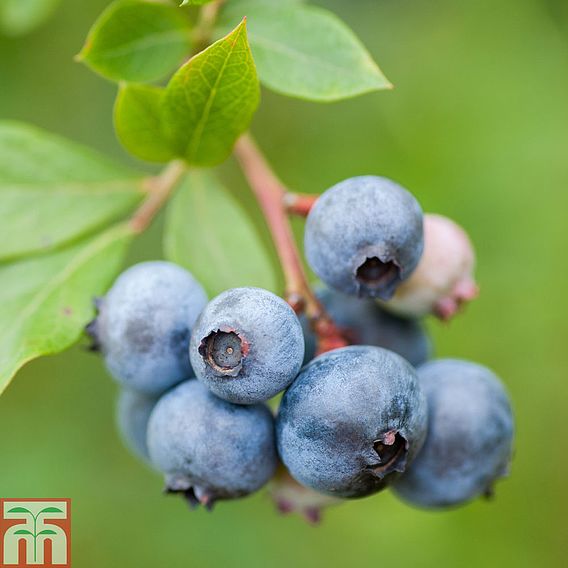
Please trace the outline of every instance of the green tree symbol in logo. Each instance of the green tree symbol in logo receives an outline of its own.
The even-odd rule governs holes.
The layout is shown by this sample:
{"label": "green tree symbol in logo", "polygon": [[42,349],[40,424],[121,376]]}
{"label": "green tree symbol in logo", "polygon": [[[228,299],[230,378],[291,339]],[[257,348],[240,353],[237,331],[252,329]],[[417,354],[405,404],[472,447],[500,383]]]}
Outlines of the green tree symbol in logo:
{"label": "green tree symbol in logo", "polygon": [[41,509],[35,516],[29,509],[22,507],[16,507],[9,510],[8,513],[28,513],[33,519],[34,528],[33,532],[26,529],[22,529],[15,531],[14,535],[31,535],[34,540],[34,564],[37,560],[37,538],[41,535],[57,535],[56,531],[49,529],[45,529],[37,533],[37,518],[44,513],[63,513],[63,511],[56,507],[48,507]]}

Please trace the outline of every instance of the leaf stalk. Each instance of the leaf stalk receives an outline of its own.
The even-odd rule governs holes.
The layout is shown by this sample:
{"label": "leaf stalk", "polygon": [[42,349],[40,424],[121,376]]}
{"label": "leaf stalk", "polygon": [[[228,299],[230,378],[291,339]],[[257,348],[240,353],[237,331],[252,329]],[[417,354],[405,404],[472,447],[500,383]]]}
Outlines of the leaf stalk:
{"label": "leaf stalk", "polygon": [[185,162],[181,160],[174,160],[167,165],[159,175],[146,180],[146,184],[148,191],[148,196],[134,213],[129,222],[129,226],[135,234],[139,234],[147,229],[161,208],[167,201],[181,180],[187,170],[187,166]]}

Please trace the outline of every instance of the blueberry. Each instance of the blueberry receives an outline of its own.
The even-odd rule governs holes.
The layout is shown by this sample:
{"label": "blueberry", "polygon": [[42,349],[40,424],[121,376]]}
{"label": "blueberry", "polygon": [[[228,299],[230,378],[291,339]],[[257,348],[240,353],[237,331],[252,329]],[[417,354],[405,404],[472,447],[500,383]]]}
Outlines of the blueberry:
{"label": "blueberry", "polygon": [[[371,299],[350,296],[325,288],[319,288],[316,292],[318,297],[336,324],[342,328],[343,333],[349,340],[351,344],[364,345],[372,345],[388,349],[402,356],[415,366],[422,364],[431,356],[431,344],[425,329],[418,320],[398,317],[388,312],[378,305]],[[305,362],[311,360],[315,354],[316,344],[315,337],[306,319],[301,318],[306,344],[306,351]]]}
{"label": "blueberry", "polygon": [[238,404],[250,404],[267,400],[286,388],[296,377],[302,364],[304,353],[304,344],[301,326],[295,313],[285,301],[266,290],[248,287],[228,290],[213,299],[204,309],[195,326],[190,345],[191,362],[198,378],[219,397]]}
{"label": "blueberry", "polygon": [[490,494],[494,482],[507,473],[511,457],[513,436],[513,416],[508,396],[499,380],[489,369],[471,362],[447,359],[433,361],[421,367],[418,371],[419,379],[428,400],[429,424],[426,441],[423,448],[409,469],[394,485],[396,493],[413,505],[428,508],[441,508],[459,505],[484,494]]}
{"label": "blueberry", "polygon": [[426,214],[424,218],[424,252],[418,266],[409,279],[398,287],[394,296],[384,306],[390,310],[407,317],[419,317],[432,313],[444,320],[448,320],[455,315],[462,306],[477,297],[478,289],[473,274],[475,263],[475,253],[469,237],[461,227],[451,220],[440,215]]}
{"label": "blueberry", "polygon": [[148,428],[148,445],[152,463],[165,474],[167,491],[184,493],[190,504],[202,504],[210,508],[217,500],[243,497],[259,489],[270,479],[276,468],[277,458],[275,447],[273,417],[266,405],[237,406],[217,398],[200,381],[190,380],[179,385],[164,395],[157,404],[151,416]]}
{"label": "blueberry", "polygon": [[303,368],[297,379],[284,394],[277,419],[277,442],[281,459],[295,479],[302,484],[329,495],[348,498],[360,497],[374,493],[384,488],[391,479],[404,471],[422,445],[426,430],[427,412],[425,398],[421,390],[413,367],[401,357],[387,350],[371,346],[351,346],[325,353]]}
{"label": "blueberry", "polygon": [[328,285],[346,294],[389,299],[399,283],[409,277],[421,257],[423,244],[422,210],[414,197],[406,190],[394,182],[385,178],[370,176],[364,176],[347,179],[328,190],[318,199],[308,215],[305,231],[305,249],[307,261],[316,274]]}
{"label": "blueberry", "polygon": [[191,328],[207,301],[205,292],[188,271],[172,263],[157,261],[138,264],[125,271],[116,281],[99,306],[99,314],[90,330],[95,336],[111,375],[123,386],[151,394],[158,394],[192,375],[188,354],[188,348]]}
{"label": "blueberry", "polygon": [[147,428],[150,415],[154,408],[159,398],[157,395],[150,395],[127,389],[123,389],[120,393],[117,402],[116,418],[118,429],[125,445],[134,455],[145,461],[149,462],[149,457],[146,438],[147,438]]}

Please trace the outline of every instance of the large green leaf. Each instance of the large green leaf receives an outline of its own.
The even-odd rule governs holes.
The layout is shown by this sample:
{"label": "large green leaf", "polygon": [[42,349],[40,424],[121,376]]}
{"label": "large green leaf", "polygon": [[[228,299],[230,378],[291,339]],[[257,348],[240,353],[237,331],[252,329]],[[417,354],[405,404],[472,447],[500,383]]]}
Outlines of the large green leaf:
{"label": "large green leaf", "polygon": [[190,172],[168,207],[164,241],[165,253],[170,260],[188,268],[204,286],[211,297],[229,288],[240,286],[257,286],[279,293],[279,277],[253,224],[243,209],[212,172],[203,170]]}
{"label": "large green leaf", "polygon": [[0,0],[0,30],[8,35],[22,35],[31,31],[35,28],[43,23],[52,13],[61,0]]}
{"label": "large green leaf", "polygon": [[14,258],[55,248],[106,225],[130,212],[139,202],[143,196],[141,177],[137,174],[118,166],[96,153],[72,142],[23,124],[6,122],[0,124],[0,236],[0,260]]}
{"label": "large green leaf", "polygon": [[166,162],[174,156],[162,126],[162,120],[161,105],[164,93],[163,88],[148,85],[132,84],[122,84],[117,97],[114,110],[114,125],[117,136],[125,148],[135,156],[143,160],[154,162]]}
{"label": "large green leaf", "polygon": [[338,18],[329,11],[293,1],[279,2],[268,2],[264,0],[231,0],[222,11],[220,25],[222,33],[242,17],[247,15],[249,26],[250,42],[260,78],[264,85],[281,94],[317,101],[334,101],[351,97],[372,91],[389,88],[391,85],[355,34]]}
{"label": "large green leaf", "polygon": [[191,59],[171,79],[167,87],[163,105],[165,125],[177,154],[191,164],[205,166],[214,165],[223,161],[229,155],[238,136],[248,128],[259,102],[259,85],[254,63],[247,39],[246,24],[244,20],[231,33]]}
{"label": "large green leaf", "polygon": [[116,0],[104,11],[89,32],[85,45],[77,58],[108,79],[119,81],[145,82],[160,79],[175,69],[188,54],[191,46],[190,23],[183,11],[174,5],[161,2],[145,0]]}
{"label": "large green leaf", "polygon": [[0,393],[4,390],[17,370],[30,360],[41,355],[56,353],[68,347],[78,339],[84,326],[94,316],[93,297],[103,293],[119,271],[127,247],[133,235],[127,225],[119,225],[101,234],[55,253],[0,266],[0,380]]}

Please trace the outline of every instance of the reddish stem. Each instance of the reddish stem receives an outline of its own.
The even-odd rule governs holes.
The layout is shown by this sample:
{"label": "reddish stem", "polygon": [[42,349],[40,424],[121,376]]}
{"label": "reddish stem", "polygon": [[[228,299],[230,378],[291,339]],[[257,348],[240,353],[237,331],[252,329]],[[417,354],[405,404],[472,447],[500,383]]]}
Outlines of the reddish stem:
{"label": "reddish stem", "polygon": [[140,206],[134,213],[129,222],[131,229],[138,235],[148,228],[156,215],[169,198],[186,171],[186,166],[182,160],[176,160],[169,163],[163,171],[157,176],[146,180],[146,184],[148,191],[147,197]]}
{"label": "reddish stem", "polygon": [[284,197],[284,204],[288,213],[302,217],[307,217],[313,206],[319,197],[319,195],[294,193],[288,192]]}
{"label": "reddish stem", "polygon": [[307,279],[289,221],[285,202],[288,191],[276,176],[254,141],[250,135],[246,134],[240,138],[235,147],[235,155],[263,212],[274,242],[281,264],[285,279],[286,299],[297,313],[305,312],[310,320],[318,341],[318,354],[349,344],[315,295]]}

